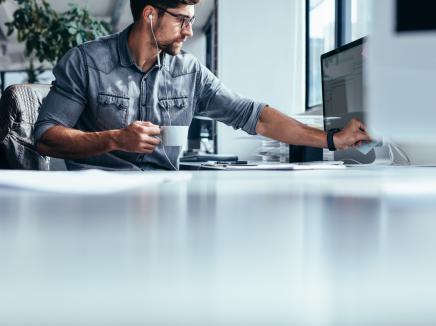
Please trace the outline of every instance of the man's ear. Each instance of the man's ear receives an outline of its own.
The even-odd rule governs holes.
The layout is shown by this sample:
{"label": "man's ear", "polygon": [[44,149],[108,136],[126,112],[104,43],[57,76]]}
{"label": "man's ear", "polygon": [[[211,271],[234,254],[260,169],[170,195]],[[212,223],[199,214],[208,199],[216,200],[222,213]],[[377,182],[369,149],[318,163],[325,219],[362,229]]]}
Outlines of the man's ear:
{"label": "man's ear", "polygon": [[146,6],[142,12],[144,20],[149,23],[153,21],[155,17],[153,17],[154,13],[154,10],[152,6]]}

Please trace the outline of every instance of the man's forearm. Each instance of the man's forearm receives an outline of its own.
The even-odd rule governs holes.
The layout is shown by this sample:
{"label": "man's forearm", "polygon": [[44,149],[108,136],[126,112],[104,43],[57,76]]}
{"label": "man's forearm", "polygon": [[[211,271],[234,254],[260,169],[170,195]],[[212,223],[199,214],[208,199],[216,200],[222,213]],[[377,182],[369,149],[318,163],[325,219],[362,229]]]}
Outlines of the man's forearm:
{"label": "man's forearm", "polygon": [[287,116],[275,109],[267,106],[262,112],[256,127],[256,132],[266,137],[290,144],[298,145],[302,145],[321,148],[327,147],[327,141],[325,132],[305,125]]}
{"label": "man's forearm", "polygon": [[61,126],[55,126],[45,132],[37,144],[37,148],[40,153],[44,155],[68,159],[78,159],[103,154],[117,149],[116,140],[118,130],[112,130],[100,132],[86,132]]}

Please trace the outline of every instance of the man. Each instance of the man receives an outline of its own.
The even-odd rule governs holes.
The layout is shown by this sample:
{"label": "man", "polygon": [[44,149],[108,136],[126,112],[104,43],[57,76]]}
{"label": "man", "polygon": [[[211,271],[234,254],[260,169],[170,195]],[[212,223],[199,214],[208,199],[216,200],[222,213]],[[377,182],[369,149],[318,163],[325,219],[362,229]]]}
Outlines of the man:
{"label": "man", "polygon": [[194,7],[201,0],[130,0],[134,23],[124,31],[74,48],[65,55],[54,69],[56,80],[42,107],[35,129],[35,139],[39,153],[50,156],[64,158],[69,169],[101,168],[105,169],[128,170],[176,169],[180,149],[176,147],[163,147],[159,141],[160,125],[189,125],[194,115],[207,116],[251,134],[258,134],[291,144],[319,147],[334,147],[344,149],[369,139],[361,122],[353,121],[343,130],[328,136],[322,131],[308,127],[286,116],[270,106],[243,98],[228,89],[192,55],[181,51],[183,43],[193,35]]}

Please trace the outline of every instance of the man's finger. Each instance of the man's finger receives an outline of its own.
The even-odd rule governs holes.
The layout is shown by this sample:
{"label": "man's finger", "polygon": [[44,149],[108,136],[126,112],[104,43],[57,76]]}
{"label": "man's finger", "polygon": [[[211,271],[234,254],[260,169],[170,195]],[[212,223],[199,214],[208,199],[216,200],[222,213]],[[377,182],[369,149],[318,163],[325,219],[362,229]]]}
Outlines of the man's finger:
{"label": "man's finger", "polygon": [[359,140],[364,141],[372,141],[371,137],[365,132],[362,132],[360,133],[361,139]]}
{"label": "man's finger", "polygon": [[144,132],[150,136],[156,136],[161,134],[160,128],[158,126],[155,126],[151,127],[144,127]]}
{"label": "man's finger", "polygon": [[149,144],[151,144],[155,146],[159,145],[161,142],[161,140],[157,137],[150,136],[146,136],[144,139],[144,143],[145,142]]}
{"label": "man's finger", "polygon": [[149,121],[136,121],[137,124],[147,127],[157,127],[159,126],[155,125]]}
{"label": "man's finger", "polygon": [[142,152],[147,153],[149,154],[154,152],[156,148],[155,146],[148,144],[144,145],[143,145],[141,149]]}
{"label": "man's finger", "polygon": [[349,122],[349,127],[354,130],[356,130],[358,129],[362,131],[366,131],[366,127],[361,121],[354,118]]}
{"label": "man's finger", "polygon": [[143,146],[143,150],[154,151],[156,147],[152,145],[148,144]]}

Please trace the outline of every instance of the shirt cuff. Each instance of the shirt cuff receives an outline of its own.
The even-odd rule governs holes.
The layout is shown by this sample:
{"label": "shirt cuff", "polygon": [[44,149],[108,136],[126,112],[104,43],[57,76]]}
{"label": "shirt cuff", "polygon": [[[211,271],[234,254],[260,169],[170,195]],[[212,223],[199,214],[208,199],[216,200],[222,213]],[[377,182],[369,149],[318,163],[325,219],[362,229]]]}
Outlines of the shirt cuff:
{"label": "shirt cuff", "polygon": [[47,130],[54,126],[61,125],[72,129],[76,124],[85,106],[59,93],[56,89],[52,88],[48,95],[44,100],[36,123],[35,124],[34,133],[33,137],[35,144]]}
{"label": "shirt cuff", "polygon": [[35,128],[33,137],[34,145],[36,145],[39,140],[46,131],[53,127],[57,125],[58,124],[46,122],[48,123],[45,123],[38,125],[38,128]]}
{"label": "shirt cuff", "polygon": [[264,109],[269,105],[267,104],[258,102],[254,102],[253,105],[253,109],[251,113],[251,115],[247,123],[244,127],[243,130],[247,132],[248,134],[253,135],[257,135],[256,128],[258,122],[261,114]]}

